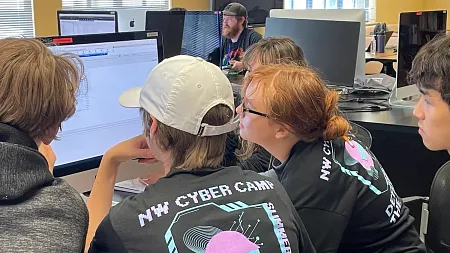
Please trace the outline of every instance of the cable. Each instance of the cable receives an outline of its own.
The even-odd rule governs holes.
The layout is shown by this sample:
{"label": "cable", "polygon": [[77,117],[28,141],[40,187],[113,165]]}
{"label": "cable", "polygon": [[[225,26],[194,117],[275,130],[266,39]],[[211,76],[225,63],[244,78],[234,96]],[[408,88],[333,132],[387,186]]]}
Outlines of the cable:
{"label": "cable", "polygon": [[344,113],[368,112],[374,112],[387,111],[392,109],[392,107],[387,103],[389,99],[383,98],[351,98],[349,99],[341,99],[340,98],[339,103],[355,103],[363,106],[359,106],[339,105],[339,109]]}

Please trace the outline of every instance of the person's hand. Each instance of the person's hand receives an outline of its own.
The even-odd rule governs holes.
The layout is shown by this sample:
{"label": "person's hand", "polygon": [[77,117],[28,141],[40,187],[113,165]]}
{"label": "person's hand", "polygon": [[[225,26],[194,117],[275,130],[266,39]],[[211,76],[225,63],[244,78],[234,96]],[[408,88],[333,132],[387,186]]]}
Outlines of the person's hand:
{"label": "person's hand", "polygon": [[157,162],[147,144],[145,137],[142,134],[117,144],[109,149],[104,155],[104,159],[107,159],[112,162],[120,164],[121,163],[130,160],[138,160],[139,163],[146,163],[151,164]]}
{"label": "person's hand", "polygon": [[231,68],[232,71],[243,72],[241,71],[245,70],[244,64],[242,62],[233,60],[230,60],[230,64],[232,65]]}
{"label": "person's hand", "polygon": [[53,173],[54,166],[56,161],[56,156],[51,146],[41,143],[38,148],[38,151],[44,156],[48,163],[50,172]]}

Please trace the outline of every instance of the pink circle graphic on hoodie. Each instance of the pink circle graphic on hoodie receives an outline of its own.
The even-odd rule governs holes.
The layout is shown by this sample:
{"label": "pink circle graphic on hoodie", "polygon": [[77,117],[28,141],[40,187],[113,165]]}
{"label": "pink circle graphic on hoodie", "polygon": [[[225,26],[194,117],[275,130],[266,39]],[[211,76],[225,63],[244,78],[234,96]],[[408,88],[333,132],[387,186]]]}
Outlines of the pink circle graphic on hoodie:
{"label": "pink circle graphic on hoodie", "polygon": [[212,237],[208,244],[206,248],[205,253],[256,253],[260,252],[258,246],[242,234],[238,232],[234,231],[224,231],[219,233]]}
{"label": "pink circle graphic on hoodie", "polygon": [[373,177],[374,179],[378,179],[378,172],[375,168],[374,161],[372,157],[367,150],[363,147],[357,142],[353,140],[349,142],[345,142],[345,146],[344,159],[346,165],[354,165],[358,163],[364,168],[365,168],[369,175]]}

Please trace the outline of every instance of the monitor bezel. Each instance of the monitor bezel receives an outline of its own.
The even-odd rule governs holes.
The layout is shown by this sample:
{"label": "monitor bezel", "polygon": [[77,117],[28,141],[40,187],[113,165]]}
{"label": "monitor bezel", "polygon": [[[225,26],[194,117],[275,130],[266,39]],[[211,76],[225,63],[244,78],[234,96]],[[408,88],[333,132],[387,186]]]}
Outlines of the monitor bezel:
{"label": "monitor bezel", "polygon": [[[57,13],[58,32],[58,36],[62,36],[61,33],[61,28],[60,15],[63,14],[75,14],[73,15],[80,14],[107,15],[114,15],[115,21],[115,31],[113,32],[117,33],[119,30],[118,15],[117,11],[98,11],[80,10],[58,10]],[[64,35],[67,36],[71,36],[69,35]]]}
{"label": "monitor bezel", "polygon": [[[139,31],[135,32],[110,33],[100,34],[81,35],[67,36],[37,37],[36,39],[48,46],[58,46],[77,45],[112,42],[123,41],[129,41],[147,39],[157,39],[158,57],[158,63],[163,60],[163,46],[161,36],[159,36],[158,31]],[[100,164],[103,155],[93,157],[77,161],[56,166],[53,171],[53,174],[56,178],[97,168]]]}

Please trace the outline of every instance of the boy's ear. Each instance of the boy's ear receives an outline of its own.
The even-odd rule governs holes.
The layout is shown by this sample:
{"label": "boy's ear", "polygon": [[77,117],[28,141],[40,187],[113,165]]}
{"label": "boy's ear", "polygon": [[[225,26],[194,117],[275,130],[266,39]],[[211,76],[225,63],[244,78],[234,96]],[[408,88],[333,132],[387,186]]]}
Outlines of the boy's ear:
{"label": "boy's ear", "polygon": [[55,139],[58,132],[60,128],[60,125],[58,125],[56,126],[46,130],[44,136],[42,136],[40,141],[46,145],[48,145]]}
{"label": "boy's ear", "polygon": [[151,116],[152,122],[150,126],[149,125],[150,134],[153,136],[156,131],[158,127],[158,123],[157,119],[153,116]]}

